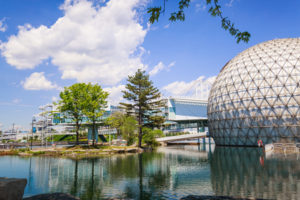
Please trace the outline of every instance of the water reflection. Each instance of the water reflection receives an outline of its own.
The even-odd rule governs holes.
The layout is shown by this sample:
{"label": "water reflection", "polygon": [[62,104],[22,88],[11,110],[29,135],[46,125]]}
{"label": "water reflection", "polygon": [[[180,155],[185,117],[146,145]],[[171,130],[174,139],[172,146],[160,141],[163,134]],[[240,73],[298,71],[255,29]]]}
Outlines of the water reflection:
{"label": "water reflection", "polygon": [[212,152],[213,148],[206,148],[194,146],[173,146],[160,149],[156,152],[131,155],[122,155],[99,158],[76,160],[46,157],[38,157],[26,158],[11,156],[0,157],[0,176],[15,177],[23,177],[29,179],[24,196],[50,192],[60,192],[69,193],[84,199],[126,198],[133,199],[178,199],[189,194],[208,195],[213,194],[246,197],[287,199],[298,199],[300,188],[300,174],[299,161],[295,158],[278,158],[272,157],[267,160],[259,149],[251,148],[217,148]]}
{"label": "water reflection", "polygon": [[261,149],[255,148],[239,148],[217,147],[215,150],[210,163],[211,173],[211,181],[214,192],[217,195],[248,197],[271,199],[300,199],[300,163],[297,159],[297,155],[286,158],[284,157],[279,158],[277,157],[273,157],[266,159]]}

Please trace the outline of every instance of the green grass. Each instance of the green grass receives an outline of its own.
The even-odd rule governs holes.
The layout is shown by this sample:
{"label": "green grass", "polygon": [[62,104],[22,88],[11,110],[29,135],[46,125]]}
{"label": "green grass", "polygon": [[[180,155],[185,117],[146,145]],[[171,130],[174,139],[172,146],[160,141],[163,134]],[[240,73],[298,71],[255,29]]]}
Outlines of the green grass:
{"label": "green grass", "polygon": [[28,148],[21,148],[23,149],[18,149],[19,152],[27,152],[31,150]]}
{"label": "green grass", "polygon": [[45,154],[45,151],[35,151],[31,152],[33,154],[31,155],[38,156],[36,155],[41,155]]}
{"label": "green grass", "polygon": [[[53,138],[54,143],[55,142],[62,141],[75,142],[76,140],[76,135],[53,135],[52,138],[50,136],[47,140],[50,141],[48,142],[52,141]],[[88,139],[84,138],[79,138],[79,141],[85,141]]]}

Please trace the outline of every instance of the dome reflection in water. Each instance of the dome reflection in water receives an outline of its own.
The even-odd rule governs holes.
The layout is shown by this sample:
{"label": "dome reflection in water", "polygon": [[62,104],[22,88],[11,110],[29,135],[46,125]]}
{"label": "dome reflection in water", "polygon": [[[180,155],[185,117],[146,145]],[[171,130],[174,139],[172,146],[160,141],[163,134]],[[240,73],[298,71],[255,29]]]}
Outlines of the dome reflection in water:
{"label": "dome reflection in water", "polygon": [[258,148],[222,148],[216,147],[213,153],[208,148],[193,146],[159,148],[158,152],[129,155],[120,155],[108,157],[75,160],[63,158],[45,157],[26,157],[6,156],[0,157],[0,176],[13,177],[23,177],[29,179],[25,192],[25,196],[31,196],[36,194],[52,192],[60,192],[69,193],[82,199],[97,199],[118,198],[141,199],[177,199],[191,194],[198,195],[223,195],[241,197],[251,197],[273,199],[300,199],[300,164],[296,156],[278,158],[272,157],[266,158]]}
{"label": "dome reflection in water", "polygon": [[262,150],[257,148],[239,148],[217,147],[215,150],[210,162],[211,174],[211,181],[213,189],[216,195],[236,196],[245,197],[250,197],[270,199],[300,199],[300,162],[298,159],[297,155],[292,155],[285,157],[284,155],[278,156],[271,156],[267,158],[263,155]]}

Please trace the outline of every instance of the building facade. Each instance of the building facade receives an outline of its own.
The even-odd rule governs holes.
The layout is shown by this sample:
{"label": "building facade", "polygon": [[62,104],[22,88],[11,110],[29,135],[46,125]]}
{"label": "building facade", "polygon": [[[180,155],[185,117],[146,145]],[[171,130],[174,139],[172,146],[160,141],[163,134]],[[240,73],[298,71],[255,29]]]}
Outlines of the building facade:
{"label": "building facade", "polygon": [[[165,118],[166,122],[165,122],[163,130],[165,133],[174,132],[187,132],[192,133],[203,132],[208,130],[207,119],[207,101],[193,98],[178,98],[170,97],[164,99],[165,103],[165,107],[162,108],[162,114]],[[61,133],[74,131],[74,124],[71,119],[66,117],[59,113],[54,105],[48,104],[49,105],[41,106],[40,108],[42,112],[38,114],[37,120],[34,124],[34,132],[40,135],[49,134]],[[118,111],[122,112],[121,108],[117,106],[109,105],[101,118],[103,122],[107,118],[113,113]],[[115,134],[117,131],[104,127],[100,127],[98,130],[104,134]],[[82,123],[84,124],[89,120],[86,118],[84,118]]]}
{"label": "building facade", "polygon": [[207,119],[207,101],[193,98],[180,98],[171,97],[164,99],[166,100],[165,117],[166,119],[164,131],[167,132],[187,132],[192,133],[203,132],[208,130]]}

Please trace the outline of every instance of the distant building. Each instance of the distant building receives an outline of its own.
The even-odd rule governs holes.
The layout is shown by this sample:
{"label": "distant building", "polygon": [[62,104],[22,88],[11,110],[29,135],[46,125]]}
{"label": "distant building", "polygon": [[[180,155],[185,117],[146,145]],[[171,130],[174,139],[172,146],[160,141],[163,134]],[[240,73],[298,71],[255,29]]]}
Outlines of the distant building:
{"label": "distant building", "polygon": [[11,128],[13,129],[4,130],[0,136],[0,140],[23,140],[21,139],[25,138],[27,139],[29,131],[24,129],[25,128]]}
{"label": "distant building", "polygon": [[[40,136],[44,134],[52,133],[52,134],[56,132],[56,133],[73,132],[75,128],[74,123],[71,119],[63,115],[58,111],[57,106],[56,106],[52,104],[48,104],[41,106],[38,108],[42,111],[34,116],[36,120],[33,125],[34,133],[35,135],[39,135]],[[104,120],[110,116],[113,113],[121,110],[118,106],[108,105],[104,113],[102,117],[101,115],[101,119]],[[88,118],[87,117],[83,117],[83,119],[82,123],[84,124],[88,122]],[[108,133],[110,131],[104,130]]]}
{"label": "distant building", "polygon": [[[164,99],[165,103],[165,107],[162,108],[162,113],[166,120],[164,126],[163,131],[167,133],[170,132],[191,132],[189,133],[203,132],[208,130],[207,119],[207,101],[193,98],[180,98],[170,97]],[[55,106],[51,104],[48,104],[44,106],[40,106],[41,113],[37,114],[37,120],[34,125],[35,134],[43,134],[59,132],[70,132],[74,131],[74,124],[70,118],[67,118],[60,113]],[[119,111],[123,111],[119,106],[108,105],[101,119],[104,120],[109,117],[113,113]],[[98,130],[106,133],[112,131],[109,129],[102,128]],[[89,120],[86,118],[83,119],[83,124]]]}
{"label": "distant building", "polygon": [[203,132],[208,130],[207,117],[207,101],[193,98],[187,98],[189,97],[182,98],[170,97],[165,99],[166,101],[166,106],[165,113],[166,119],[164,131],[167,132],[191,132],[189,133]]}

